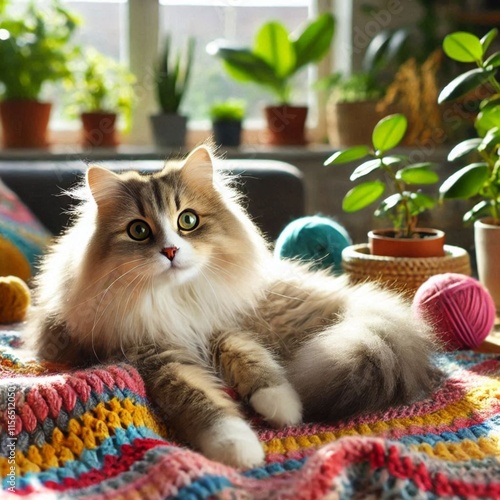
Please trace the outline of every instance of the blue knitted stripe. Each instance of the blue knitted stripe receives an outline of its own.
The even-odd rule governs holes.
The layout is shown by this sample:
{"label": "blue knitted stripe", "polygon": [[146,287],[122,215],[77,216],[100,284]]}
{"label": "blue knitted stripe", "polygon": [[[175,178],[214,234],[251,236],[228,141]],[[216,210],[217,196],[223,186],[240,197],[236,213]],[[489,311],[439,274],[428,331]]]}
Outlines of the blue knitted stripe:
{"label": "blue knitted stripe", "polygon": [[300,470],[303,466],[306,460],[305,458],[301,459],[302,460],[291,459],[281,463],[276,462],[268,464],[262,466],[242,472],[245,477],[256,479],[264,479],[282,474],[291,471]]}
{"label": "blue knitted stripe", "polygon": [[[17,437],[16,449],[26,454],[31,445],[35,445],[41,447],[45,444],[51,442],[53,431],[56,427],[63,432],[67,432],[70,419],[77,419],[85,413],[95,411],[96,406],[101,403],[105,404],[112,399],[116,398],[120,400],[129,399],[136,405],[147,406],[149,404],[147,400],[129,389],[120,390],[117,386],[113,390],[105,389],[101,394],[91,391],[90,396],[86,403],[82,403],[80,399],[77,400],[74,407],[71,412],[61,409],[55,419],[48,417],[40,424],[39,422],[35,429],[29,433],[23,430]],[[0,455],[7,455],[6,446],[8,443],[8,436],[4,433],[0,435]],[[29,389],[24,389],[24,400],[28,397]],[[0,387],[0,399],[6,396],[1,392],[4,388]]]}
{"label": "blue knitted stripe", "polygon": [[[150,429],[143,426],[137,427],[131,425],[126,429],[115,428],[115,435],[106,439],[97,447],[93,449],[85,449],[77,460],[72,460],[65,462],[64,466],[58,467],[53,467],[38,473],[29,473],[22,477],[17,477],[17,490],[20,491],[27,488],[31,484],[45,483],[49,481],[60,483],[67,477],[77,479],[83,474],[93,470],[99,470],[103,468],[105,457],[114,455],[118,457],[121,453],[121,446],[128,444],[132,445],[134,440],[146,438],[163,439]],[[7,483],[4,477],[3,484],[4,489]]]}
{"label": "blue knitted stripe", "polygon": [[397,441],[405,445],[417,445],[425,443],[434,446],[440,442],[444,442],[448,443],[452,442],[459,443],[466,439],[476,442],[479,438],[488,436],[500,426],[500,415],[494,415],[493,417],[480,424],[473,425],[467,428],[462,428],[452,432],[446,431],[439,434],[428,433],[405,436]]}

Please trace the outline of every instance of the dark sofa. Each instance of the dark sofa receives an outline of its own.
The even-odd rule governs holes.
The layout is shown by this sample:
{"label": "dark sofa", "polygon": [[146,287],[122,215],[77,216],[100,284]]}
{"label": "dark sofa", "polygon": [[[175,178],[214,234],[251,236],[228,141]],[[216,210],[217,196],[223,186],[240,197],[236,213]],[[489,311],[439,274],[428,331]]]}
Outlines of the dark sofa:
{"label": "dark sofa", "polygon": [[[271,241],[275,240],[285,225],[293,219],[304,215],[304,188],[300,171],[288,163],[271,160],[218,160],[217,166],[223,172],[229,172],[237,176],[237,184],[245,196],[247,209],[254,221]],[[69,216],[67,212],[71,199],[62,192],[74,185],[86,170],[85,162],[72,160],[68,161],[0,161],[0,178],[14,191],[53,234],[58,234],[68,222]],[[128,161],[120,160],[99,163],[117,171],[134,169],[143,172],[152,172],[162,168],[163,162],[158,160],[136,160]]]}

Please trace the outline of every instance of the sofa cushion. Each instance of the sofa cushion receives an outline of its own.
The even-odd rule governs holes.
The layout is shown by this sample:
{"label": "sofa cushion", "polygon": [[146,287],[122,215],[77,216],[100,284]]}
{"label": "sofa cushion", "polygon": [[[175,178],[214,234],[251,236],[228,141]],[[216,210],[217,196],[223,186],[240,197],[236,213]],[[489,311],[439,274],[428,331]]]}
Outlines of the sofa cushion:
{"label": "sofa cushion", "polygon": [[50,234],[13,191],[0,180],[0,275],[15,275],[27,280],[34,272],[37,259],[43,252],[50,238]]}

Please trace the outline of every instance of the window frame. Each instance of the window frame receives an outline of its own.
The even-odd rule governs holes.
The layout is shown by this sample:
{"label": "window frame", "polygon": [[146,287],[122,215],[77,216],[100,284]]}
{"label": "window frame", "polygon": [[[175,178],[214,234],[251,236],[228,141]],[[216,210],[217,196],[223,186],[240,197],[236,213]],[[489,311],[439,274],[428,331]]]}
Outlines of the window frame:
{"label": "window frame", "polygon": [[[150,130],[149,116],[158,112],[155,96],[154,76],[151,65],[151,58],[145,54],[157,54],[159,43],[159,28],[160,0],[128,0],[127,4],[128,14],[128,20],[125,33],[126,39],[125,55],[129,62],[131,71],[136,75],[137,83],[135,87],[137,95],[137,101],[133,111],[131,131],[122,137],[122,143],[129,145],[153,146],[152,137]],[[326,134],[326,95],[311,90],[317,102],[318,113],[316,126],[308,128],[308,137],[311,142],[322,142]],[[79,141],[80,132],[76,130],[50,130],[52,141],[60,145],[73,144]],[[188,132],[186,146],[191,147],[210,137],[211,131],[206,129],[195,128],[188,121]],[[333,0],[311,0],[309,17],[313,17],[322,12],[333,12]],[[243,144],[258,144],[262,142],[261,138],[264,128],[255,128],[245,127],[243,134]],[[329,54],[318,66],[317,75],[319,77],[329,74],[332,70],[333,64],[333,55]]]}

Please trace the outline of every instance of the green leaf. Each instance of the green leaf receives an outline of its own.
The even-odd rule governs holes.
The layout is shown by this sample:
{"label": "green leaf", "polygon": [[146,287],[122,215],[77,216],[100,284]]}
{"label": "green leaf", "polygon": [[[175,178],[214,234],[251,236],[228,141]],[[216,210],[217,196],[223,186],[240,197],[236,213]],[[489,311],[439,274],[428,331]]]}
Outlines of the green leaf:
{"label": "green leaf", "polygon": [[492,41],[496,38],[498,34],[498,30],[497,28],[493,28],[481,38],[480,42],[482,47],[483,57],[484,55],[488,49]]}
{"label": "green leaf", "polygon": [[396,179],[404,181],[407,184],[413,184],[411,185],[420,184],[431,184],[435,183],[439,181],[439,177],[437,173],[430,168],[434,165],[431,163],[419,163],[404,168],[400,170],[396,173]]}
{"label": "green leaf", "polygon": [[461,62],[477,62],[482,60],[483,50],[480,39],[476,36],[470,33],[464,32],[456,32],[445,36],[443,43],[443,48],[445,53],[453,60]]}
{"label": "green leaf", "polygon": [[491,68],[487,69],[483,68],[475,68],[475,69],[468,71],[457,77],[442,89],[438,97],[438,103],[441,104],[453,100],[466,94],[473,89],[483,84],[496,72],[496,68]]}
{"label": "green leaf", "polygon": [[487,131],[481,143],[477,148],[480,153],[484,152],[488,154],[497,148],[500,143],[500,129],[496,126]]}
{"label": "green leaf", "polygon": [[489,177],[488,167],[486,163],[480,162],[482,163],[474,163],[463,168],[453,174],[443,183],[439,189],[441,197],[446,199],[457,198],[462,198],[466,199],[478,194],[481,189]]}
{"label": "green leaf", "polygon": [[497,93],[489,97],[482,100],[479,107],[482,110],[487,108],[492,107],[500,106],[500,94]]}
{"label": "green leaf", "polygon": [[245,82],[253,82],[271,86],[275,86],[279,85],[279,81],[274,73],[273,69],[261,58],[245,48],[238,48],[230,47],[218,41],[211,43],[207,50],[211,54],[220,58],[224,61],[226,69],[232,78],[238,81]]}
{"label": "green leaf", "polygon": [[410,201],[412,205],[411,210],[414,215],[418,215],[420,213],[424,212],[425,210],[429,210],[435,207],[436,203],[435,199],[428,195],[421,192],[412,192],[410,195]]}
{"label": "green leaf", "polygon": [[396,194],[391,195],[382,201],[377,209],[374,214],[377,217],[384,216],[390,211],[394,209],[403,200],[403,196],[399,193],[394,193]]}
{"label": "green leaf", "polygon": [[477,114],[476,120],[474,124],[477,131],[480,136],[483,137],[487,135],[488,131],[496,127],[500,127],[500,106],[491,106],[483,109]]}
{"label": "green leaf", "polygon": [[466,225],[470,224],[476,220],[480,219],[491,214],[490,210],[492,205],[490,200],[482,200],[465,213],[463,217],[463,221]]}
{"label": "green leaf", "polygon": [[448,161],[453,161],[464,156],[477,149],[477,148],[481,142],[481,138],[471,138],[473,139],[468,139],[461,142],[456,145],[450,152],[447,157]]}
{"label": "green leaf", "polygon": [[370,150],[367,146],[362,145],[356,146],[343,150],[336,152],[327,159],[324,163],[325,166],[333,164],[341,164],[346,163],[357,160],[363,158],[369,154]]}
{"label": "green leaf", "polygon": [[382,153],[397,146],[405,135],[407,127],[407,120],[405,116],[401,114],[395,114],[382,118],[376,125],[372,134],[372,141],[375,149]]}
{"label": "green leaf", "polygon": [[374,160],[369,160],[363,163],[356,168],[350,176],[350,180],[353,181],[372,172],[373,171],[381,167],[382,163],[381,159],[372,159]]}
{"label": "green leaf", "polygon": [[499,66],[500,66],[500,52],[496,52],[494,53],[488,57],[484,63],[484,67],[485,67],[489,68],[490,66],[495,68]]}
{"label": "green leaf", "polygon": [[290,74],[295,66],[296,60],[294,48],[289,39],[289,34],[286,28],[279,22],[272,21],[263,25],[256,35],[252,52],[268,64],[276,76],[281,78]]}
{"label": "green leaf", "polygon": [[296,59],[295,66],[295,71],[311,62],[317,62],[322,59],[329,49],[332,41],[335,29],[335,18],[330,14],[326,13],[321,15],[314,21],[306,27],[300,36],[292,42],[295,52]]}
{"label": "green leaf", "polygon": [[382,195],[385,189],[384,183],[379,180],[367,182],[358,185],[351,189],[344,197],[342,205],[343,210],[347,212],[354,212],[362,209],[374,202]]}
{"label": "green leaf", "polygon": [[367,47],[362,62],[362,68],[364,72],[371,72],[379,65],[385,56],[386,51],[391,38],[391,31],[387,29],[379,31],[371,41]]}

